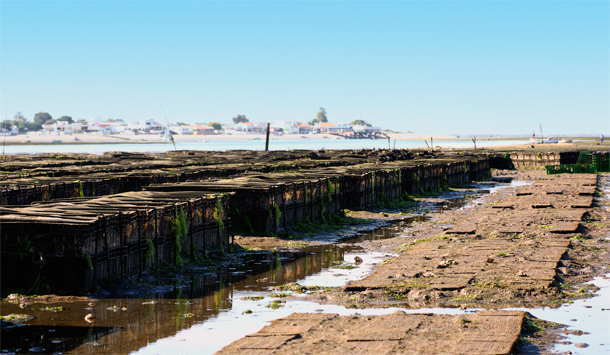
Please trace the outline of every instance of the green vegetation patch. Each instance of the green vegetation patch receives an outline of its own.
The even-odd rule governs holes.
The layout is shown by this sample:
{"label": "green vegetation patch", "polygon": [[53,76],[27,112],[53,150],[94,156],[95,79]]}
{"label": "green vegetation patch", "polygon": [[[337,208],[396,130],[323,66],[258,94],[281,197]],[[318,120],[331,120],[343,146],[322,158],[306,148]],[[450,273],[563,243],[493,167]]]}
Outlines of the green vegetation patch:
{"label": "green vegetation patch", "polygon": [[[221,235],[224,229],[224,222],[222,218],[223,210],[222,201],[221,203],[221,198],[220,196],[216,198],[216,205],[213,213],[213,217],[216,221],[218,225],[219,233]],[[250,223],[250,227],[251,229],[251,225]]]}
{"label": "green vegetation patch", "polygon": [[175,208],[175,218],[173,224],[172,230],[175,239],[174,252],[175,261],[176,265],[180,266],[184,265],[184,261],[181,256],[182,246],[182,242],[186,241],[188,233],[184,211],[182,206],[177,205],[172,203]]}
{"label": "green vegetation patch", "polygon": [[43,311],[56,312],[60,312],[64,310],[63,307],[59,306],[55,307],[46,307],[39,309]]}
{"label": "green vegetation patch", "polygon": [[338,262],[338,264],[333,266],[333,268],[340,269],[350,270],[355,269],[360,267],[350,263],[348,263]]}
{"label": "green vegetation patch", "polygon": [[345,216],[345,211],[340,215],[332,213],[323,221],[312,222],[307,217],[301,220],[290,230],[280,232],[273,235],[279,238],[286,239],[300,239],[317,235],[323,233],[332,233],[338,230],[351,226],[369,224],[375,222],[371,219],[361,219]]}
{"label": "green vegetation patch", "polygon": [[378,208],[395,210],[399,210],[404,209],[413,208],[418,206],[418,201],[412,196],[404,192],[398,199],[391,200],[384,198],[380,201],[376,202]]}
{"label": "green vegetation patch", "polygon": [[275,310],[280,308],[284,306],[285,302],[284,300],[274,300],[265,307],[273,309]]}
{"label": "green vegetation patch", "polygon": [[20,323],[28,321],[33,319],[35,318],[31,316],[26,314],[8,314],[10,315],[0,316],[0,320],[4,321],[5,322],[16,323]]}
{"label": "green vegetation patch", "polygon": [[[294,283],[290,283],[282,285],[273,288],[276,290],[283,291],[290,291],[296,293],[302,293],[313,292],[322,291],[322,288],[316,285],[308,286],[298,285],[300,284]],[[323,290],[330,290],[330,288],[329,288]]]}
{"label": "green vegetation patch", "polygon": [[245,296],[240,298],[242,299],[240,300],[255,301],[259,301],[264,299],[264,296]]}
{"label": "green vegetation patch", "polygon": [[147,248],[144,255],[145,259],[145,263],[150,263],[155,252],[154,244],[150,238],[147,238],[145,239]]}
{"label": "green vegetation patch", "polygon": [[498,288],[506,288],[509,286],[508,285],[493,281],[489,281],[485,282],[477,282],[473,284],[474,286],[484,288],[489,288],[493,289]]}
{"label": "green vegetation patch", "polygon": [[406,295],[397,290],[389,289],[385,289],[384,292],[396,300],[400,301],[406,298]]}

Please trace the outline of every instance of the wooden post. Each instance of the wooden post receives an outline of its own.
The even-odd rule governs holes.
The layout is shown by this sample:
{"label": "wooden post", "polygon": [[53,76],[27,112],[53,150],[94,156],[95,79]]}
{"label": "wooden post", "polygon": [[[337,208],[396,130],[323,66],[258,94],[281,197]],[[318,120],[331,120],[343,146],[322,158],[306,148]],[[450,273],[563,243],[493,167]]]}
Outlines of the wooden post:
{"label": "wooden post", "polygon": [[265,151],[268,151],[269,149],[269,144],[270,128],[270,123],[267,123],[266,140],[265,147]]}

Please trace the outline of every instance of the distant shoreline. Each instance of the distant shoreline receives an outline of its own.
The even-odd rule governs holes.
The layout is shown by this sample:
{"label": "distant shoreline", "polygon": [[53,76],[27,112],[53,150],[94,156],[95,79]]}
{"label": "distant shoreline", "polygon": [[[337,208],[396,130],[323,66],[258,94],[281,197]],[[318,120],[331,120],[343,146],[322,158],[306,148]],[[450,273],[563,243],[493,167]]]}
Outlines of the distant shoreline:
{"label": "distant shoreline", "polygon": [[[46,145],[69,144],[75,145],[84,144],[172,144],[172,141],[164,141],[163,136],[156,134],[147,135],[145,134],[124,134],[106,135],[94,133],[78,133],[74,134],[46,134],[42,135],[34,134],[22,134],[14,136],[8,136],[0,137],[0,144],[7,145]],[[198,142],[221,141],[234,141],[265,140],[265,134],[250,134],[246,135],[173,135],[174,142]],[[344,140],[345,138],[329,134],[285,134],[281,135],[271,135],[270,140]],[[440,135],[425,135],[409,133],[389,133],[390,140],[430,140],[430,136],[435,140],[455,140],[456,136]],[[379,141],[385,141],[384,138]]]}
{"label": "distant shoreline", "polygon": [[[46,135],[30,134],[22,134],[14,136],[0,136],[0,144],[7,146],[34,145],[96,145],[119,144],[172,144],[172,141],[164,141],[162,136],[158,135],[126,134],[107,135],[92,133],[79,133],[75,134]],[[203,143],[213,141],[232,141],[265,140],[265,134],[253,134],[249,135],[173,135],[174,142],[199,142]],[[471,136],[461,136],[426,134],[408,133],[397,133],[389,132],[390,141],[426,141],[430,142],[431,138],[435,141],[471,141]],[[329,134],[286,134],[282,135],[273,135],[269,138],[273,141],[282,140],[345,140],[345,138]],[[479,136],[476,141],[519,141],[528,140],[532,137],[501,137]],[[561,137],[581,140],[592,141],[599,140],[598,137],[587,136],[583,137]],[[377,141],[385,141],[384,138]]]}

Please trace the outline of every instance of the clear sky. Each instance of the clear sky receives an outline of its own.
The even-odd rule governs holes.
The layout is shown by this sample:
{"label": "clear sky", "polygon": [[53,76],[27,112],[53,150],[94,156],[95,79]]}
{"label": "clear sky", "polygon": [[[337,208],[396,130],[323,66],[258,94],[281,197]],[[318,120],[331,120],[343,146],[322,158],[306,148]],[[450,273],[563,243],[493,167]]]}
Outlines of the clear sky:
{"label": "clear sky", "polygon": [[360,118],[375,125],[406,132],[449,134],[530,134],[542,124],[545,134],[610,134],[610,1],[362,1],[221,1],[0,1],[1,114],[9,119],[19,110],[31,121],[36,112],[48,112],[53,116],[119,118],[129,121],[153,118],[164,122],[162,105],[170,122],[228,122],[238,114],[245,114],[251,121],[264,122],[284,119],[305,122],[313,119],[321,106],[325,107],[332,122],[349,122]]}

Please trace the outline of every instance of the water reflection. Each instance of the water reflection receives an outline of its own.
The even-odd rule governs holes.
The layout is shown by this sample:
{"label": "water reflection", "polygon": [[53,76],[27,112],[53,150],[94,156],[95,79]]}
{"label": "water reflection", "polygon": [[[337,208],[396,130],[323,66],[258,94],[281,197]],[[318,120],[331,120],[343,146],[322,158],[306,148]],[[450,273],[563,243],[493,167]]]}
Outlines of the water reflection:
{"label": "water reflection", "polygon": [[[51,353],[72,351],[76,353],[92,354],[99,353],[123,353],[136,350],[160,339],[174,335],[180,331],[218,316],[218,314],[232,309],[235,302],[244,302],[235,296],[242,291],[257,292],[264,296],[268,296],[270,286],[294,282],[319,273],[323,270],[343,262],[346,251],[334,244],[307,248],[304,256],[294,261],[288,262],[290,253],[278,253],[271,263],[258,263],[269,270],[244,278],[244,270],[236,270],[232,273],[227,269],[220,273],[194,276],[191,283],[170,293],[157,295],[149,299],[101,299],[91,306],[85,302],[54,304],[54,307],[61,306],[64,310],[56,312],[41,311],[49,305],[39,304],[31,304],[27,309],[21,309],[18,304],[2,303],[2,314],[30,314],[37,318],[29,322],[30,325],[3,331],[2,352],[39,353]],[[95,319],[90,325],[84,318],[91,313]],[[252,271],[253,265],[245,265],[245,271]],[[117,326],[122,330],[117,332]]]}

